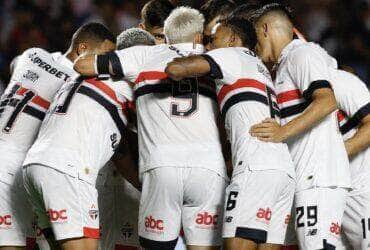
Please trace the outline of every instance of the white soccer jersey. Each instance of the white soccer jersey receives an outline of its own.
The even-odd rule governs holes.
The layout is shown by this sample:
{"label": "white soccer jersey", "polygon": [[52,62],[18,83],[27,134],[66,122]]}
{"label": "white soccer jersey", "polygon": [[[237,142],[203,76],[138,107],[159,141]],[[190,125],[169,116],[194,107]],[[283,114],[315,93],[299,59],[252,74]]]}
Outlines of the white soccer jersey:
{"label": "white soccer jersey", "polygon": [[[330,88],[331,77],[330,76],[330,68],[336,67],[336,62],[321,48],[317,45],[299,40],[294,40],[283,49],[278,63],[275,84],[275,89],[277,93],[277,101],[280,109],[281,123],[284,125],[304,112],[310,103],[312,94],[316,89],[323,88]],[[300,190],[314,186],[328,187],[329,186],[350,187],[350,176],[348,159],[338,126],[334,112],[327,117],[308,131],[302,134],[288,140],[288,145],[295,164],[298,184],[298,190]]]}
{"label": "white soccer jersey", "polygon": [[117,61],[112,63],[114,72],[122,72],[127,80],[135,83],[135,92],[138,121],[138,127],[140,166],[140,172],[159,167],[195,167],[208,168],[226,177],[226,171],[216,122],[217,112],[216,96],[212,89],[199,85],[196,78],[175,82],[169,80],[164,72],[167,63],[177,57],[186,56],[196,51],[191,43],[175,45],[139,46],[114,52]]}
{"label": "white soccer jersey", "polygon": [[[67,59],[61,54],[57,57],[40,48],[32,48],[25,51],[18,59],[8,87],[2,96],[0,102],[0,152],[8,152],[0,154],[1,155],[17,154],[17,158],[21,158],[18,153],[25,154],[33,142],[37,135],[38,131],[52,100],[59,89],[63,84],[76,74],[72,67],[68,67],[66,64]],[[3,160],[2,170],[13,171],[15,166],[9,166]]]}
{"label": "white soccer jersey", "polygon": [[284,171],[292,177],[295,176],[293,163],[286,144],[282,143],[271,143],[263,142],[252,136],[248,133],[252,125],[259,123],[267,118],[274,118],[279,113],[276,101],[276,97],[270,74],[264,64],[249,50],[245,48],[225,48],[211,51],[206,54],[205,58],[210,61],[212,70],[211,75],[216,79],[218,100],[222,115],[225,119],[225,126],[231,143],[234,166],[244,164],[252,170],[267,170],[276,169]]}
{"label": "white soccer jersey", "polygon": [[[354,135],[361,121],[366,115],[370,114],[370,93],[366,86],[359,78],[352,74],[341,70],[332,70],[333,80],[333,84],[332,84],[336,99],[338,103],[338,106],[341,111],[338,112],[338,119],[340,126],[340,130],[343,135],[344,140],[347,140]],[[350,193],[352,194],[360,192],[369,191],[368,178],[370,175],[370,150],[369,148],[359,153],[350,160],[350,166],[352,182],[354,190]]]}
{"label": "white soccer jersey", "polygon": [[[132,90],[128,83],[120,81],[89,79],[83,80],[81,77],[64,85],[57,98],[53,103],[51,108],[41,127],[38,138],[28,152],[24,165],[33,164],[41,164],[56,169],[61,172],[78,177],[94,185],[98,172],[111,157],[119,144],[124,130],[127,123],[125,112],[127,106],[127,102],[132,99]],[[78,169],[77,174],[73,169]],[[68,167],[73,165],[75,168]]]}

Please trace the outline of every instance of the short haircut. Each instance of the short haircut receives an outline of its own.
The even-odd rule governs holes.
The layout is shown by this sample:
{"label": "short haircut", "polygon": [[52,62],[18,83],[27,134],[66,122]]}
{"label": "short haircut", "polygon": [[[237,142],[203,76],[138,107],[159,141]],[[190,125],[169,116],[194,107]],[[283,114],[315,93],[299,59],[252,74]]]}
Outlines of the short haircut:
{"label": "short haircut", "polygon": [[230,18],[243,18],[249,20],[254,12],[255,11],[262,7],[261,6],[256,4],[243,4],[241,5],[240,5],[229,14]]}
{"label": "short haircut", "polygon": [[114,43],[116,42],[116,39],[112,32],[104,25],[100,23],[93,22],[82,25],[76,32],[75,32],[72,38],[72,45],[75,46],[80,43],[82,42],[86,42],[90,41],[98,43],[105,41],[103,40],[108,40]]}
{"label": "short haircut", "polygon": [[256,32],[254,26],[252,22],[246,19],[242,18],[238,18],[234,17],[235,18],[227,18],[221,21],[221,24],[229,28],[235,33],[239,36],[242,41],[244,47],[246,47],[250,49],[254,49],[257,43],[257,37]]}
{"label": "short haircut", "polygon": [[170,14],[175,7],[174,6],[169,0],[152,0],[147,3],[146,3],[142,9],[141,13],[141,17],[144,24],[147,28],[162,27],[164,26],[164,23],[166,19]]}
{"label": "short haircut", "polygon": [[124,31],[119,35],[117,37],[117,41],[116,46],[118,50],[124,49],[127,48],[138,45],[153,45],[155,44],[155,40],[153,36],[148,32],[139,28],[131,28]]}
{"label": "short haircut", "polygon": [[254,11],[251,16],[251,20],[255,23],[268,13],[275,12],[283,16],[284,16],[292,22],[293,22],[293,13],[292,9],[288,6],[283,4],[277,3],[269,3],[271,4],[267,4],[260,8]]}
{"label": "short haircut", "polygon": [[179,7],[172,11],[172,12],[165,22],[164,29],[164,33],[167,39],[167,42],[171,44],[180,43],[193,42],[194,38],[197,33],[203,33],[204,25],[204,18],[202,14],[198,10],[188,7]]}
{"label": "short haircut", "polygon": [[201,7],[201,11],[205,18],[205,21],[207,25],[211,21],[218,16],[225,17],[231,13],[237,6],[233,0],[209,0]]}

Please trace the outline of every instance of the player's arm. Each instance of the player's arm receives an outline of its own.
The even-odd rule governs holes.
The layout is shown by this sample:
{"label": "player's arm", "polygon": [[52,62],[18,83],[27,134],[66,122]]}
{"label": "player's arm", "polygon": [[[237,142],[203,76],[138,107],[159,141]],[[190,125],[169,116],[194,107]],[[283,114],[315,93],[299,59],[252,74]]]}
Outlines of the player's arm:
{"label": "player's arm", "polygon": [[274,119],[267,119],[261,123],[251,127],[251,135],[256,137],[263,141],[274,142],[281,142],[305,132],[313,127],[338,108],[334,94],[334,93],[328,80],[329,76],[326,64],[322,60],[321,58],[315,58],[315,55],[306,54],[301,56],[301,58],[296,58],[294,66],[290,69],[290,73],[295,76],[292,79],[298,83],[298,87],[306,101],[310,103],[303,113],[283,126],[280,126]]}
{"label": "player's arm", "polygon": [[345,142],[345,146],[349,157],[353,157],[354,156],[360,152],[366,149],[370,146],[370,114],[367,114],[361,121],[361,122],[354,136],[349,139]]}
{"label": "player's arm", "polygon": [[211,67],[209,63],[205,58],[204,56],[188,56],[190,57],[185,57],[175,58],[172,62],[168,63],[166,69],[165,68],[165,73],[167,73],[170,78],[176,81],[179,81],[185,78],[193,77],[197,77],[206,75],[211,71]]}

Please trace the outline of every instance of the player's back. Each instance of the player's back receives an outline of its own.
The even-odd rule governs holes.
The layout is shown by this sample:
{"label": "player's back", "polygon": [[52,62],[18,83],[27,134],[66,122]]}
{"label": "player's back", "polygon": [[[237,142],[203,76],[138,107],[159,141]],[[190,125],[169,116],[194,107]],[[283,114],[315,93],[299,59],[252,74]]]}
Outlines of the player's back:
{"label": "player's back", "polygon": [[9,84],[1,99],[0,118],[0,146],[13,147],[20,151],[26,151],[32,143],[38,131],[40,125],[50,104],[59,88],[73,75],[73,70],[61,65],[53,59],[51,54],[39,48],[35,48],[25,51],[19,58]]}
{"label": "player's back", "polygon": [[[164,71],[167,63],[178,57],[186,56],[195,52],[192,43],[172,45],[163,45],[148,47],[135,47],[125,51],[118,51],[119,56],[129,64],[133,59],[138,70],[133,69],[133,73],[128,72],[130,80],[135,81],[135,92],[138,117],[138,130],[140,150],[140,160],[141,172],[153,168],[167,166],[192,167],[202,167],[206,166],[225,176],[224,162],[221,150],[216,120],[218,114],[217,109],[216,96],[213,89],[201,84],[205,79],[188,79],[178,82],[170,81]],[[125,63],[122,70],[125,71]]]}
{"label": "player's back", "polygon": [[261,141],[247,133],[251,126],[259,123],[268,118],[276,118],[279,122],[279,110],[276,101],[276,95],[269,71],[258,57],[251,51],[246,48],[237,47],[213,50],[207,53],[219,66],[222,75],[221,79],[216,80],[218,100],[222,116],[225,121],[225,125],[232,147],[233,160],[234,164],[241,163],[247,164],[249,168],[257,170],[277,168],[287,172],[291,177],[295,176],[294,171],[294,167],[286,144],[282,143],[269,143]]}
{"label": "player's back", "polygon": [[131,87],[126,83],[122,81],[115,82],[111,80],[85,79],[79,77],[75,81],[71,81],[64,85],[51,107],[42,125],[37,139],[28,152],[24,165],[35,163],[45,165],[73,176],[77,174],[84,180],[93,182],[99,170],[111,157],[118,146],[127,122],[125,114],[127,102],[127,97],[131,99],[132,93]]}

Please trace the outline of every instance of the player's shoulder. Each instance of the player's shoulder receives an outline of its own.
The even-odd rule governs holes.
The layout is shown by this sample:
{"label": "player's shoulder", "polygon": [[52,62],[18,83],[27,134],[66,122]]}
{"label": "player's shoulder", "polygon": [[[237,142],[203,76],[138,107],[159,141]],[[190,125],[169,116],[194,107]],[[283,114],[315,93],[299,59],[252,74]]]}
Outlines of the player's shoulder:
{"label": "player's shoulder", "polygon": [[46,50],[38,47],[34,47],[30,48],[26,50],[21,54],[24,55],[31,57],[38,56],[45,57],[49,57],[51,58],[52,56],[53,55]]}
{"label": "player's shoulder", "polygon": [[348,91],[362,93],[360,94],[365,94],[369,92],[369,91],[366,85],[359,77],[352,73],[342,70],[337,70],[336,72],[337,78],[337,82],[336,80],[334,84],[339,84]]}

